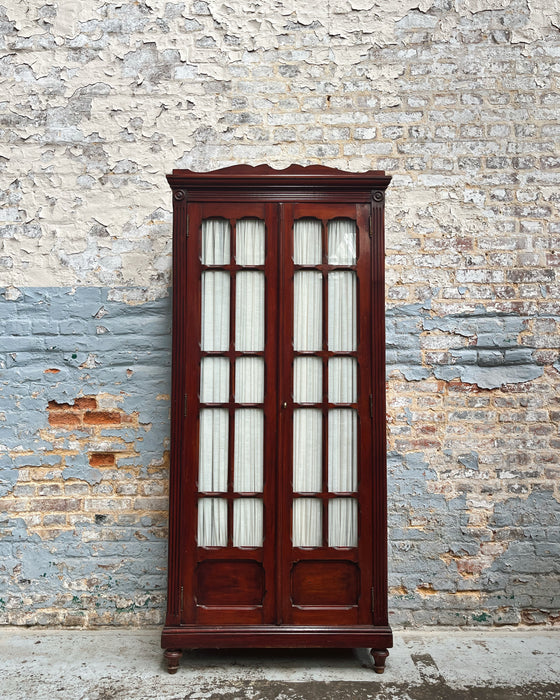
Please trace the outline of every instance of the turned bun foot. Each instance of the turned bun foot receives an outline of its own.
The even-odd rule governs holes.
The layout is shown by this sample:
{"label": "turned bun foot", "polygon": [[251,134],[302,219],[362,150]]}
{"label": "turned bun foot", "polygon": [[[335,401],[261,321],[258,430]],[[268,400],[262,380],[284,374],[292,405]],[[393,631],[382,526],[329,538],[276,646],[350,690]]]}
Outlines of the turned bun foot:
{"label": "turned bun foot", "polygon": [[167,669],[169,674],[174,674],[178,671],[179,663],[183,653],[181,649],[168,649],[163,653],[167,663]]}
{"label": "turned bun foot", "polygon": [[371,649],[371,654],[374,660],[374,668],[375,672],[380,674],[384,672],[385,668],[385,663],[386,659],[389,655],[388,649]]}

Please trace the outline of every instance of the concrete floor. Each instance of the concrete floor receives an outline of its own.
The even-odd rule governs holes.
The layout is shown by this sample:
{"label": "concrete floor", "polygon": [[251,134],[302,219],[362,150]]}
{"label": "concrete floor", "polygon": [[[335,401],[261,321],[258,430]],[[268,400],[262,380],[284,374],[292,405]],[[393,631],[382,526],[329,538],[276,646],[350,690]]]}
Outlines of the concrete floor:
{"label": "concrete floor", "polygon": [[0,632],[0,699],[5,700],[178,700],[197,698],[211,700],[230,700],[246,698],[257,700],[341,699],[410,700],[560,700],[560,630],[528,629],[464,631],[442,628],[395,632],[395,642],[383,676],[374,673],[366,650],[270,650],[198,651],[185,653],[177,675],[166,674],[159,642],[160,629],[100,630],[96,631],[2,628]]}

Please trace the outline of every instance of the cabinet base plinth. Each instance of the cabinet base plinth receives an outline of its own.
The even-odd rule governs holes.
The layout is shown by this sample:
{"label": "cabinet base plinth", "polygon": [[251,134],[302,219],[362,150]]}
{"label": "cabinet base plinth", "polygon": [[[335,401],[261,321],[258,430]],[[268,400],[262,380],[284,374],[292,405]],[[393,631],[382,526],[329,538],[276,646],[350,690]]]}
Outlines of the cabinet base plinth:
{"label": "cabinet base plinth", "polygon": [[383,673],[386,658],[389,654],[388,649],[393,646],[392,632],[390,627],[359,626],[335,628],[293,627],[272,625],[215,627],[189,626],[166,626],[163,631],[161,645],[165,650],[165,656],[170,674],[176,672],[183,649],[285,648],[369,648],[374,659],[374,668],[377,673]]}

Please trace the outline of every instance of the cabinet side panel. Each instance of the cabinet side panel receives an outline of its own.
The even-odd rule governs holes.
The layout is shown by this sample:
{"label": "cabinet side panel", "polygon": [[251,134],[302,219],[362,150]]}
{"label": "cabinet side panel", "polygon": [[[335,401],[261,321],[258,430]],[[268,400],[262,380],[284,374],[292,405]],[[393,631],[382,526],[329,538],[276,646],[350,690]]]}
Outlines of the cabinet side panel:
{"label": "cabinet side panel", "polygon": [[182,439],[181,420],[185,364],[185,336],[181,329],[184,327],[187,277],[184,273],[186,262],[186,249],[188,218],[187,202],[183,190],[174,190],[173,195],[173,321],[172,348],[172,393],[171,416],[170,492],[169,507],[168,581],[167,625],[179,624],[181,599],[180,592],[181,532],[181,514],[180,499],[182,487],[181,470]]}
{"label": "cabinet side panel", "polygon": [[374,625],[388,625],[387,580],[387,485],[386,462],[386,419],[385,370],[385,256],[384,233],[384,192],[376,189],[372,195],[372,361],[373,383],[372,415],[373,459],[373,501],[372,505],[373,519],[373,605]]}

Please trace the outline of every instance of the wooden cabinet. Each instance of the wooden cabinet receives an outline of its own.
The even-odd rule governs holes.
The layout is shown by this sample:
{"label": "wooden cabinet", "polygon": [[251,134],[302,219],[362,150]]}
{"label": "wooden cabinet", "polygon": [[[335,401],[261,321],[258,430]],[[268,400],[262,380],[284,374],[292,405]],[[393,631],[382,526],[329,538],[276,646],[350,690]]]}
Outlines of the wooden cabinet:
{"label": "wooden cabinet", "polygon": [[244,647],[371,647],[376,670],[381,673],[392,639],[387,610],[383,196],[390,179],[381,171],[354,174],[319,166],[293,166],[281,172],[265,166],[236,166],[202,174],[180,169],[168,176],[174,199],[172,456],[171,460],[168,607],[162,642],[170,673],[176,671],[182,649]]}

